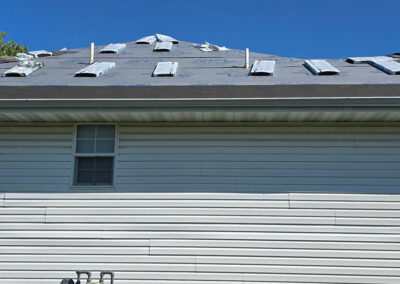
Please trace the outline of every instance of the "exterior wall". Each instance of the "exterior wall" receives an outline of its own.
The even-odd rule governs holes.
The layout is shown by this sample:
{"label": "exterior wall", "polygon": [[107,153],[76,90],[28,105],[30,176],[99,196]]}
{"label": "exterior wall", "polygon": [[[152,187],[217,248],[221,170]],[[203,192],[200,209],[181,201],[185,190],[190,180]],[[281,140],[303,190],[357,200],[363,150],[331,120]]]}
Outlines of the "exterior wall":
{"label": "exterior wall", "polygon": [[[319,127],[239,128],[147,127],[121,125],[118,155],[117,191],[86,192],[69,190],[72,156],[72,125],[57,125],[5,126],[0,129],[0,189],[0,283],[54,284],[64,277],[72,277],[76,269],[103,270],[108,269],[116,271],[117,283],[214,284],[247,283],[400,283],[400,194],[399,177],[400,159],[400,127]],[[11,174],[18,178],[10,181]]]}

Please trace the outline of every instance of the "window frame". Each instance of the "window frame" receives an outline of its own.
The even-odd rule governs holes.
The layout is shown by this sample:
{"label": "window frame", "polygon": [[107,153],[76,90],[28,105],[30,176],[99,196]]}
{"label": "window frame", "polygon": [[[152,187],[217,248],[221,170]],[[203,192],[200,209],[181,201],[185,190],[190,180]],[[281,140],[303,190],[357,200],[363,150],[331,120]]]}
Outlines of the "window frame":
{"label": "window frame", "polygon": [[[119,134],[119,124],[115,123],[103,122],[92,122],[88,123],[74,123],[73,127],[72,148],[71,174],[70,185],[70,189],[88,190],[105,189],[116,189],[115,185],[116,185],[117,166],[118,158]],[[114,140],[114,153],[77,153],[77,133],[79,125],[112,125],[115,127]],[[76,177],[77,171],[76,165],[76,161],[78,157],[113,157],[112,185],[83,185],[75,184]]]}

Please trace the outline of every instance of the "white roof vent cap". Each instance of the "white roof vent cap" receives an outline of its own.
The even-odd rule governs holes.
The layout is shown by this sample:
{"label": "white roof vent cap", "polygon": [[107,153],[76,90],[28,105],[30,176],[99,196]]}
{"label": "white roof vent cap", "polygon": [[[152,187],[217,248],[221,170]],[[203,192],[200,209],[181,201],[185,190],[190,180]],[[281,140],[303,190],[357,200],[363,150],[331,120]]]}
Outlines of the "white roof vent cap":
{"label": "white roof vent cap", "polygon": [[369,62],[370,64],[371,65],[384,72],[390,75],[400,75],[400,63],[397,62],[393,60],[373,60]]}
{"label": "white roof vent cap", "polygon": [[126,47],[126,44],[122,43],[118,43],[114,44],[110,44],[100,50],[100,53],[110,53],[117,54],[123,49]]}
{"label": "white roof vent cap", "polygon": [[168,52],[172,49],[173,43],[171,42],[157,42],[157,43],[154,48],[153,51],[156,52]]}
{"label": "white roof vent cap", "polygon": [[75,77],[97,77],[105,73],[116,66],[117,65],[113,62],[96,62],[86,67],[75,73]]}
{"label": "white roof vent cap", "polygon": [[29,54],[35,57],[35,58],[40,57],[45,57],[54,55],[50,52],[45,50],[37,50],[35,51],[29,51],[28,54]]}
{"label": "white roof vent cap", "polygon": [[3,73],[3,76],[8,77],[25,77],[29,75],[35,71],[43,67],[45,65],[41,62],[38,62],[26,60],[22,60],[18,62],[18,65],[10,69]]}
{"label": "white roof vent cap", "polygon": [[250,73],[250,75],[255,76],[272,76],[274,73],[275,65],[275,61],[261,60],[255,60],[251,70]]}
{"label": "white roof vent cap", "polygon": [[340,71],[329,63],[328,61],[324,60],[305,60],[304,64],[306,68],[310,70],[314,75],[339,75]]}
{"label": "white roof vent cap", "polygon": [[172,77],[176,76],[177,71],[178,67],[178,62],[158,62],[154,71],[153,72],[153,77]]}

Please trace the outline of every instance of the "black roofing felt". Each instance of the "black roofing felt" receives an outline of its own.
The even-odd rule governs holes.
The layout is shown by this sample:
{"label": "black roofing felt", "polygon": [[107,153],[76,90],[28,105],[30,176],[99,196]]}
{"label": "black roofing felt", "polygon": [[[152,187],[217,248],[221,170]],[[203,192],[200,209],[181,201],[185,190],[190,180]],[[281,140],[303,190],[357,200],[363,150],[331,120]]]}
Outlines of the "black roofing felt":
{"label": "black roofing felt", "polygon": [[[39,58],[46,66],[26,77],[0,77],[0,86],[79,86],[83,87],[88,86],[98,87],[105,86],[250,86],[289,85],[327,85],[400,84],[400,76],[389,75],[367,64],[351,64],[341,60],[328,60],[332,65],[341,71],[341,75],[321,76],[316,76],[303,66],[304,60],[295,58],[289,58],[257,53],[250,53],[250,65],[256,60],[264,59],[276,61],[275,74],[271,76],[249,76],[249,69],[244,68],[245,53],[241,50],[235,50],[212,52],[203,52],[194,47],[192,43],[182,42],[175,44],[170,52],[153,52],[154,44],[149,45],[137,44],[131,42],[118,54],[100,54],[100,49],[104,46],[96,46],[95,51],[95,61],[116,62],[116,67],[100,77],[88,78],[73,77],[75,73],[89,64],[89,48],[75,49],[68,52],[60,52],[55,56]],[[151,77],[152,73],[158,61],[174,61],[179,62],[177,77]],[[16,65],[15,61],[0,64],[0,74]]]}

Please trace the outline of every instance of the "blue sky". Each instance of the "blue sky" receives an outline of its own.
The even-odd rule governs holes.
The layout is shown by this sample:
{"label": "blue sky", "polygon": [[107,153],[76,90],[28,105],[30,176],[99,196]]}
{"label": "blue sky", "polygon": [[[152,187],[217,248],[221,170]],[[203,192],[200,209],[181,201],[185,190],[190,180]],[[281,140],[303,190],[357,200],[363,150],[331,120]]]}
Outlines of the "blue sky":
{"label": "blue sky", "polygon": [[398,31],[398,22],[400,6],[400,0],[336,0],[332,1],[320,0],[213,0],[143,0],[139,1],[119,0],[74,0],[62,1],[52,0],[22,1],[7,1],[7,8],[1,11],[0,30],[9,32],[9,38],[28,45],[30,50],[39,49],[56,50],[64,47],[71,48],[86,47],[92,41],[99,45],[114,42],[134,41],[140,37],[156,33],[168,34],[180,40],[195,42],[209,42],[233,48],[242,49],[249,47],[251,51],[303,58],[343,58],[349,56],[383,55],[400,51],[400,37]]}

